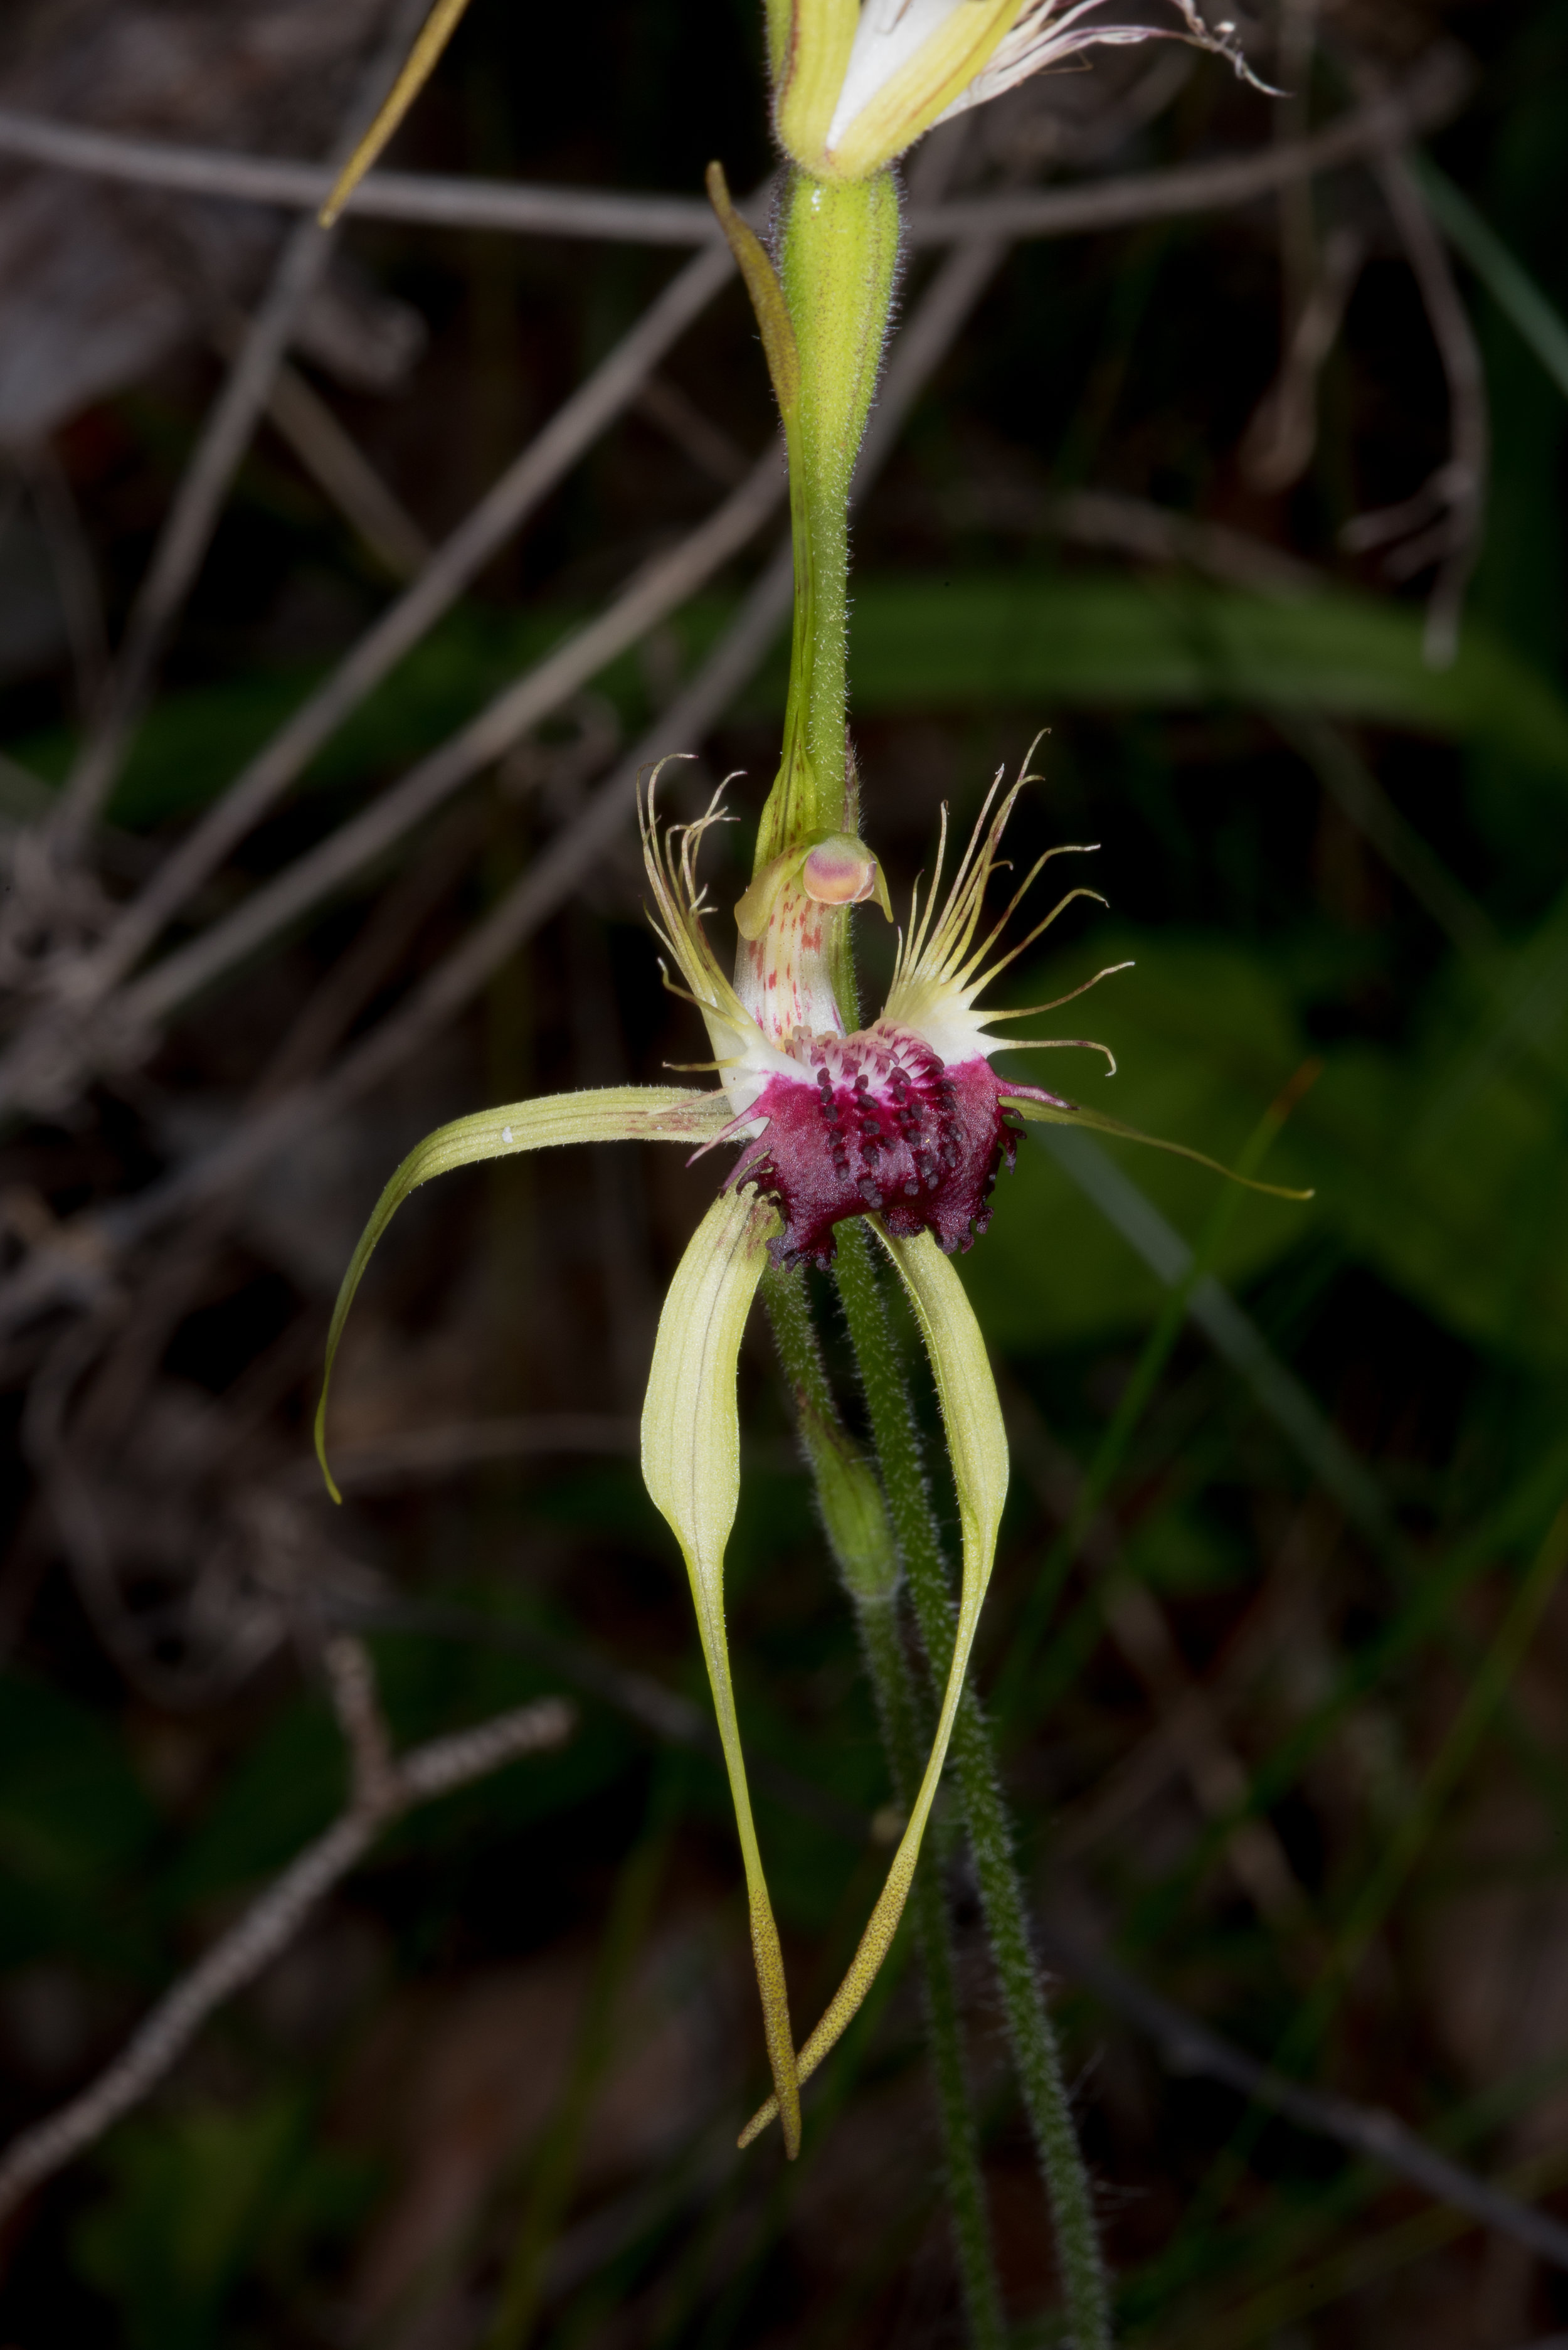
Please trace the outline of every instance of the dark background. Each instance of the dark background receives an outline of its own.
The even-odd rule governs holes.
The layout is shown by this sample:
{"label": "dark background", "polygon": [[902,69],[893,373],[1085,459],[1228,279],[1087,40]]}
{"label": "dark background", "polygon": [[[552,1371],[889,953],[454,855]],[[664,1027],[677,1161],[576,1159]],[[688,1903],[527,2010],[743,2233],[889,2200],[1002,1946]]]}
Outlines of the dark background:
{"label": "dark background", "polygon": [[[1132,1975],[1269,2058],[1397,1839],[1410,1835],[1363,1958],[1323,2013],[1298,2067],[1549,2199],[1568,2185],[1568,1615],[1547,1606],[1517,1673],[1422,1811],[1568,1481],[1563,394],[1462,262],[1457,281],[1480,339],[1494,466],[1456,664],[1418,652],[1430,567],[1392,579],[1352,518],[1411,498],[1446,461],[1450,402],[1397,224],[1364,167],[1315,183],[1315,251],[1354,238],[1357,262],[1298,469],[1270,479],[1253,419],[1281,367],[1282,205],[1017,246],[921,397],[857,528],[852,697],[866,808],[898,905],[929,861],[940,806],[962,827],[1044,724],[1015,854],[1097,841],[1080,904],[1007,979],[1006,1001],[1056,995],[1106,962],[1137,962],[1067,1016],[1119,1060],[1030,1055],[1036,1080],[1232,1161],[1300,1073],[1312,1076],[1265,1170],[1316,1188],[1310,1207],[1219,1195],[1177,1162],[1115,1159],[1243,1305],[1310,1401],[1282,1421],[1269,1369],[1238,1369],[1167,1295],[1098,1202],[1036,1141],[964,1263],[1014,1436],[1014,1478],[977,1677],[999,1711],[1022,1861],[1046,1931]],[[695,1020],[661,991],[629,824],[566,908],[389,1080],[260,1175],[125,1251],[77,1299],[7,1321],[0,1692],[0,2112],[19,2128],[91,2079],[166,1987],[344,1798],[317,1656],[323,1625],[417,1603],[443,1616],[373,1632],[400,1744],[571,1689],[579,1727],[555,1756],[522,1762],[392,1832],[130,2117],[14,2219],[1,2340],[126,2345],[937,2344],[961,2339],[916,2001],[906,1972],[808,2099],[805,2158],[727,2149],[762,2074],[742,1900],[721,1774],[593,1693],[607,1661],[707,1705],[674,1545],[642,1493],[635,1422],[662,1288],[712,1182],[671,1152],[561,1153],[421,1192],[367,1281],[336,1375],[334,1445],[349,1500],[340,1514],[309,1465],[309,1422],[336,1283],[379,1185],[405,1149],[444,1118],[539,1091],[661,1076],[703,1055]],[[0,165],[0,767],[15,888],[222,374],[223,320],[258,300],[277,244],[272,215]],[[115,1065],[10,1118],[0,1200],[12,1269],[232,1130],[290,1067],[330,1076],[578,809],[672,697],[736,608],[754,549],[383,862]],[[1055,2003],[1127,2340],[1518,2350],[1568,2323],[1568,2283],[1324,2140],[1272,2123],[1205,2200],[1242,2100],[1168,2069],[1147,2034],[1063,1964]],[[592,452],[181,918],[188,935],[369,799],[711,509],[769,440],[773,416],[756,333],[732,285]],[[439,543],[672,274],[679,256],[634,245],[349,224],[340,302],[359,359],[294,359],[418,534]],[[542,10],[477,0],[392,156],[408,168],[691,194],[715,153],[746,189],[771,168],[751,0]],[[882,1850],[862,1824],[888,1796],[852,1632],[794,1461],[786,1403],[759,1316],[742,1364],[742,1514],[730,1554],[731,1636],[748,1747],[806,1785],[758,1797],[798,2007],[819,2002],[872,1898]],[[387,564],[265,424],[239,473],[95,851],[98,888],[125,896],[395,592]],[[20,7],[0,31],[0,104],[267,154],[324,153],[359,69],[374,11],[336,32],[272,0],[226,9],[59,0]],[[1325,6],[1301,106],[1315,122],[1456,40],[1476,67],[1472,94],[1428,151],[1561,308],[1568,6]],[[1218,63],[1150,47],[1044,78],[914,160],[963,193],[1005,181],[1149,169],[1267,143],[1270,105]],[[958,1938],[993,2220],[1019,2343],[1055,2341],[1051,2243],[960,1837],[939,1833]],[[741,771],[711,853],[719,935],[771,775],[783,674],[774,661],[675,791]],[[497,2293],[519,2241],[538,2249],[533,2335],[492,2334]],[[1062,1523],[1093,1472],[1101,1513],[1064,1552]],[[89,328],[130,320],[114,365],[88,366]],[[861,942],[868,998],[888,961],[871,926]]]}

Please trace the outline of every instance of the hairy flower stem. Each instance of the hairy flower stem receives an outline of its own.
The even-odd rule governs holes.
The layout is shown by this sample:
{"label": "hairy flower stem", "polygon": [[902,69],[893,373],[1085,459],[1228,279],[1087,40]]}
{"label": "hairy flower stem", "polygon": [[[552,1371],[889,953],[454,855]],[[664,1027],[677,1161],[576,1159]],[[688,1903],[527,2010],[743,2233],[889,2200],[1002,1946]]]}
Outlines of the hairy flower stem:
{"label": "hairy flower stem", "polygon": [[800,358],[800,418],[792,455],[792,484],[799,486],[797,539],[803,527],[809,547],[808,659],[802,694],[805,749],[816,782],[817,823],[841,825],[846,776],[848,504],[852,474],[878,375],[890,319],[899,229],[898,193],[890,171],[851,185],[818,181],[798,169],[792,172],[781,214],[780,252],[782,281]]}
{"label": "hairy flower stem", "polygon": [[795,167],[790,172],[778,216],[778,278],[722,198],[722,178],[713,192],[757,309],[785,429],[789,461],[795,588],[790,679],[780,771],[759,826],[755,860],[758,872],[786,848],[811,836],[857,827],[846,754],[846,645],[849,491],[890,324],[900,225],[897,188],[889,170],[855,184],[821,182]]}
{"label": "hairy flower stem", "polygon": [[[784,1366],[794,1394],[798,1423],[833,1553],[854,1608],[895,1795],[907,1807],[920,1782],[923,1752],[919,1698],[899,1629],[898,1593],[902,1575],[881,1492],[874,1473],[842,1427],[825,1376],[802,1275],[798,1273],[764,1274],[763,1295]],[[1008,2335],[995,2266],[974,2113],[966,2067],[954,1953],[937,1857],[929,1846],[915,1876],[909,1898],[969,2340],[975,2350],[1002,2350]]]}
{"label": "hairy flower stem", "polygon": [[[955,1959],[937,1852],[929,1846],[916,1872],[910,1894],[932,2070],[943,2134],[948,2195],[960,2262],[969,2336],[974,2350],[1002,2350],[1007,2333],[995,2269],[976,2126],[965,2061]],[[919,1694],[904,1646],[896,1599],[855,1601],[857,1626],[871,1680],[891,1777],[900,1803],[908,1804],[919,1783],[923,1759],[919,1723]]]}
{"label": "hairy flower stem", "polygon": [[[1110,2330],[1107,2290],[1087,2177],[1075,2132],[1058,2047],[1029,1936],[1024,1903],[986,1719],[971,1689],[965,1688],[951,1744],[986,1926],[1002,1993],[1014,2059],[1053,2214],[1064,2293],[1075,2350],[1109,2350]],[[836,1279],[865,1393],[892,1530],[909,1580],[921,1640],[933,1681],[940,1687],[951,1659],[954,1633],[953,1607],[940,1537],[927,1489],[919,1434],[867,1241],[858,1222],[845,1222],[837,1230]]]}

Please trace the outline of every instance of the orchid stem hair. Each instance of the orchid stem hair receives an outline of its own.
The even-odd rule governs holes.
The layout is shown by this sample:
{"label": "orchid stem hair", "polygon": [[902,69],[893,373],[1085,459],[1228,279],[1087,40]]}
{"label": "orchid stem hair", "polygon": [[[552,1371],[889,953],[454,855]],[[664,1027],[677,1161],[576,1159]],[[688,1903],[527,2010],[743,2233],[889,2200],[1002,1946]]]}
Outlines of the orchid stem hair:
{"label": "orchid stem hair", "polygon": [[[783,1365],[795,1399],[798,1424],[836,1562],[854,1609],[894,1794],[904,1807],[912,1801],[922,1774],[921,1705],[901,1629],[898,1593],[902,1577],[885,1504],[874,1474],[842,1427],[824,1370],[803,1276],[798,1273],[764,1274],[763,1295]],[[976,2120],[967,2068],[956,1964],[935,1839],[929,1839],[911,1887],[910,1900],[933,2081],[942,2140],[946,2185],[971,2350],[1004,2350],[1007,2330],[993,2251]]]}
{"label": "orchid stem hair", "polygon": [[[1075,2350],[1109,2350],[1111,2339],[1107,2287],[1086,2169],[1078,2146],[1056,2038],[1033,1950],[988,1724],[972,1688],[965,1687],[951,1746],[988,1937],[1019,2081],[1053,2216],[1068,2325]],[[931,1680],[940,1687],[953,1647],[953,1606],[941,1544],[926,1481],[921,1440],[870,1251],[857,1222],[839,1226],[836,1266],[838,1288],[864,1391],[894,1536],[908,1580]]]}

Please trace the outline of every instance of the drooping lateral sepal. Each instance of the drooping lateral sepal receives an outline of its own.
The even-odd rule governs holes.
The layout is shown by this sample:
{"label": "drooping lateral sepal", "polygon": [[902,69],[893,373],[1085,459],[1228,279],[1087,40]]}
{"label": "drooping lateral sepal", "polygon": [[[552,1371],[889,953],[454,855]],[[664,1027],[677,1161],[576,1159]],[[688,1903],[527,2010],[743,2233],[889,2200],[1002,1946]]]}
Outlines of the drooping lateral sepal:
{"label": "drooping lateral sepal", "polygon": [[[889,1253],[910,1298],[932,1367],[958,1498],[962,1542],[962,1574],[954,1648],[929,1762],[885,1884],[844,1981],[797,2056],[797,2076],[804,2082],[828,2053],[857,2013],[890,1948],[903,1912],[949,1747],[983,1598],[990,1580],[1008,1482],[1009,1456],[1002,1413],[981,1334],[957,1273],[928,1232],[911,1239],[897,1239],[875,1218],[868,1220]],[[746,2146],[775,2116],[772,2102],[752,2118],[739,2142]]]}
{"label": "drooping lateral sepal", "polygon": [[642,1419],[642,1469],[648,1491],[677,1537],[687,1566],[730,1784],[748,1887],[752,1937],[768,2053],[788,2153],[793,2158],[800,2141],[798,2086],[782,1955],[753,1823],[729,1665],[723,1593],[724,1555],[740,1494],[737,1354],[776,1222],[774,1210],[753,1191],[726,1191],[713,1203],[682,1256],[661,1312]]}
{"label": "drooping lateral sepal", "polygon": [[462,1167],[547,1147],[619,1140],[662,1140],[700,1146],[721,1131],[731,1114],[724,1097],[680,1088],[626,1087],[539,1097],[470,1115],[434,1130],[409,1153],[386,1185],[361,1235],[339,1291],[327,1336],[322,1388],[315,1423],[316,1449],[332,1498],[341,1501],[327,1465],[325,1437],[327,1398],[333,1364],[353,1300],[374,1250],[400,1203],[426,1180]]}

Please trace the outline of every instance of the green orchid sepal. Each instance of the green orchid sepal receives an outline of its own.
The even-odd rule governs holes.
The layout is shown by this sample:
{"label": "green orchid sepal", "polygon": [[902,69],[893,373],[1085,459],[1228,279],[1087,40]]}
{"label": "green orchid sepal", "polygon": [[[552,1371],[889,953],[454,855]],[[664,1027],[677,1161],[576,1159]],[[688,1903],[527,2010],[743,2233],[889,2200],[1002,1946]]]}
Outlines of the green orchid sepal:
{"label": "green orchid sepal", "polygon": [[341,1284],[328,1331],[321,1393],[315,1421],[315,1447],[328,1490],[337,1503],[343,1499],[330,1473],[326,1447],[326,1415],[333,1365],[358,1288],[378,1243],[401,1202],[426,1180],[456,1169],[544,1148],[618,1140],[664,1140],[700,1148],[721,1134],[731,1115],[723,1096],[684,1088],[628,1086],[540,1097],[472,1114],[434,1130],[409,1153],[387,1183],[362,1233]]}

